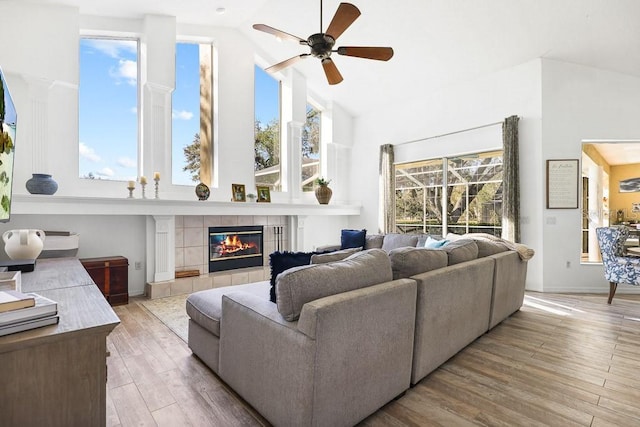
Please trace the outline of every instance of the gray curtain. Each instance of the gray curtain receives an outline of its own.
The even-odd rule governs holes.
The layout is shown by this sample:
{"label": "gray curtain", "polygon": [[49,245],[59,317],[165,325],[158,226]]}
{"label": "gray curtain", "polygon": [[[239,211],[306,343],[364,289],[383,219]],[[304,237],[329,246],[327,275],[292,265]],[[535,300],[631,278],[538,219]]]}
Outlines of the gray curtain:
{"label": "gray curtain", "polygon": [[519,167],[518,144],[518,124],[519,118],[516,116],[512,116],[505,119],[502,126],[503,140],[503,166],[504,170],[503,177],[503,201],[502,238],[514,242],[520,242],[520,215],[519,208],[520,204],[519,187]]}
{"label": "gray curtain", "polygon": [[386,233],[395,232],[395,188],[394,165],[394,147],[390,144],[380,145],[379,170],[379,189],[380,193],[379,232]]}

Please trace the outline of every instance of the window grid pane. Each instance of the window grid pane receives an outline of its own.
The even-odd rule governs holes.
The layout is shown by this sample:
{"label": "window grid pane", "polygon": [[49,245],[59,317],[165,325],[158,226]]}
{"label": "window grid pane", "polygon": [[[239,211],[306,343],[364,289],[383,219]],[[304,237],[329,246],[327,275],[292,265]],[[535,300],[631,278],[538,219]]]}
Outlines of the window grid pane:
{"label": "window grid pane", "polygon": [[[443,230],[443,210],[447,216],[448,232],[459,234],[482,232],[500,236],[502,215],[502,150],[443,159],[435,159],[395,165],[396,200],[396,231],[405,233],[420,232],[441,235]],[[446,191],[447,207],[442,206],[442,191]],[[445,165],[447,169],[447,181],[446,186],[443,181]]]}

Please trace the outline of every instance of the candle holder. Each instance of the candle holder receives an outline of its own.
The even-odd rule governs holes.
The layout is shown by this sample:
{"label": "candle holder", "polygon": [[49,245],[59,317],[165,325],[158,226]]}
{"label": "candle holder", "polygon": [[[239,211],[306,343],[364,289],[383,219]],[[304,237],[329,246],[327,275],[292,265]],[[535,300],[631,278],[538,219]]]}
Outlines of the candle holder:
{"label": "candle holder", "polygon": [[159,199],[159,178],[154,178],[155,184],[155,199]]}
{"label": "candle holder", "polygon": [[129,194],[128,198],[134,198],[133,193],[133,192],[135,188],[136,187],[128,186],[127,188],[129,192]]}
{"label": "candle holder", "polygon": [[141,183],[142,191],[142,199],[146,199],[147,198],[145,192],[146,183]]}

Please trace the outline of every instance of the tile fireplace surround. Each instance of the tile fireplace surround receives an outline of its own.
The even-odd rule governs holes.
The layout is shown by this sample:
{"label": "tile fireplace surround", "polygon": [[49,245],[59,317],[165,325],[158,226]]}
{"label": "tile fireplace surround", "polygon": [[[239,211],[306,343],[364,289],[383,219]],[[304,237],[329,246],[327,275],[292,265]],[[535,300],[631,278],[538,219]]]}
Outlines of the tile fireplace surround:
{"label": "tile fireplace surround", "polygon": [[[289,216],[250,216],[246,215],[210,216],[199,216],[175,216],[175,271],[199,270],[200,275],[198,276],[148,283],[146,287],[146,295],[152,299],[187,293],[224,286],[234,285],[266,280],[270,278],[269,254],[276,250],[277,245],[274,227],[280,227],[283,231],[282,238],[280,242],[280,250],[289,250],[290,246],[289,231]],[[220,226],[243,226],[246,225],[264,225],[264,239],[263,243],[264,265],[260,267],[245,268],[211,273],[208,272],[208,228]]]}

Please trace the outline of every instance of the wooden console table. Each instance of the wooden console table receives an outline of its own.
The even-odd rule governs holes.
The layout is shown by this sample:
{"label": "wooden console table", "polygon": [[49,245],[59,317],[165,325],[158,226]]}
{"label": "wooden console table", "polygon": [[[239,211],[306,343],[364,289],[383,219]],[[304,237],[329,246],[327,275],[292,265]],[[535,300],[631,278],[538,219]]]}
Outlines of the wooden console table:
{"label": "wooden console table", "polygon": [[37,293],[58,302],[59,324],[0,337],[0,374],[2,393],[0,400],[0,425],[101,426],[106,425],[106,337],[120,321],[77,258],[38,259],[34,272],[22,273],[22,291]]}

